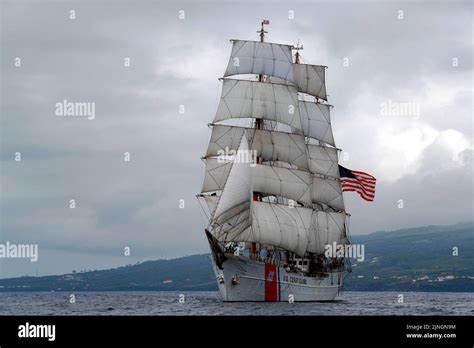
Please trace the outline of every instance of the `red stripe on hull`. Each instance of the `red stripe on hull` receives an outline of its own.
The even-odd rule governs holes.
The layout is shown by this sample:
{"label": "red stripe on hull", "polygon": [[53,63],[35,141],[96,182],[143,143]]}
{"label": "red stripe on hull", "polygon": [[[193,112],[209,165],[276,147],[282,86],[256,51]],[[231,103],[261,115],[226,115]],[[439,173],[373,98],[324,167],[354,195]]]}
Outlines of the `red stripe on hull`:
{"label": "red stripe on hull", "polygon": [[277,279],[278,281],[276,265],[269,264],[265,264],[265,301],[278,301],[278,288]]}

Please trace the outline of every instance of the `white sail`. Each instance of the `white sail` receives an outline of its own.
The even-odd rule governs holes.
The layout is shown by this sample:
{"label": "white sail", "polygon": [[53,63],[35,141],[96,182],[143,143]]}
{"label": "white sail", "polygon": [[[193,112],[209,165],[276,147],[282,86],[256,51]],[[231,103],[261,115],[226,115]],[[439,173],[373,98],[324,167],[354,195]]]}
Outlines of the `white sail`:
{"label": "white sail", "polygon": [[[216,209],[214,215],[214,219],[217,219],[223,213],[245,202],[249,202],[251,198],[251,163],[247,163],[244,161],[239,161],[239,157],[235,156],[233,160],[231,169]],[[243,152],[249,152],[247,137],[243,134],[238,151]]]}
{"label": "white sail", "polygon": [[259,74],[277,77],[289,81],[294,81],[291,46],[287,45],[264,42],[260,42],[239,40],[233,40],[233,45],[230,59],[226,70],[224,76],[244,74]]}
{"label": "white sail", "polygon": [[331,125],[330,112],[330,105],[325,104],[301,101],[300,99],[299,104],[299,111],[303,133],[304,135],[324,142],[333,146],[335,146],[335,144]]}
{"label": "white sail", "polygon": [[244,133],[249,141],[251,150],[256,152],[258,157],[262,158],[263,161],[282,161],[299,167],[300,168],[309,170],[305,140],[303,135],[259,129],[219,125],[213,125],[212,133],[207,151],[205,157],[209,157],[216,156],[227,151],[237,150],[239,145],[239,139],[241,139]]}
{"label": "white sail", "polygon": [[253,201],[251,207],[251,220],[252,224],[250,228],[243,229],[237,234],[233,235],[233,241],[249,241],[272,245],[278,247],[294,252],[302,257],[306,252],[324,253],[325,245],[330,244],[334,242],[339,243],[345,239],[345,213],[318,211],[302,207],[295,207],[291,208],[285,205],[260,202]]}
{"label": "white sail", "polygon": [[218,201],[220,197],[216,195],[207,195],[201,194],[197,196],[198,200],[204,203],[207,207],[210,214],[211,215],[212,215],[217,205]]}
{"label": "white sail", "polygon": [[291,208],[285,205],[259,202],[252,202],[251,213],[252,227],[247,236],[240,236],[245,240],[268,244],[294,252],[302,256],[307,250],[309,242],[309,235],[311,232],[312,210],[307,208],[297,207]]}
{"label": "white sail", "polygon": [[262,130],[256,130],[252,145],[252,149],[256,150],[258,156],[262,158],[263,161],[280,161],[295,165],[303,169],[309,169],[307,158],[305,139],[302,135],[274,131]]}
{"label": "white sail", "polygon": [[308,246],[308,251],[321,254],[324,253],[325,246],[334,242],[337,244],[341,244],[346,240],[345,225],[346,213],[333,212],[314,211],[312,225],[316,233],[309,233],[310,238]]}
{"label": "white sail", "polygon": [[298,64],[294,64],[293,67],[295,76],[296,84],[298,91],[312,95],[322,99],[327,100],[326,88],[325,81],[325,67],[320,65]]}
{"label": "white sail", "polygon": [[334,148],[308,144],[309,166],[310,171],[313,173],[334,178],[340,178],[338,160],[338,149]]}
{"label": "white sail", "polygon": [[268,81],[275,83],[293,85],[297,88],[298,92],[305,93],[322,99],[327,101],[327,97],[325,81],[325,66],[304,64],[293,64],[294,81],[277,77],[270,76]]}
{"label": "white sail", "polygon": [[337,210],[344,211],[344,206],[341,185],[339,180],[323,179],[317,176],[313,176],[310,172],[306,171],[288,168],[265,165],[257,165],[252,171],[253,191],[284,197],[311,206],[311,203],[324,204],[329,206]]}
{"label": "white sail", "polygon": [[266,165],[258,165],[252,169],[253,191],[258,192],[281,196],[293,200],[311,205],[311,173],[308,171],[304,171],[295,169],[291,169]]}
{"label": "white sail", "polygon": [[240,145],[240,142],[245,131],[248,139],[252,139],[252,134],[255,129],[234,126],[216,125],[212,125],[212,131],[208,147],[206,152],[205,157],[219,156],[223,152],[232,150],[236,151]]}
{"label": "white sail", "polygon": [[228,79],[224,79],[222,93],[214,121],[217,122],[234,118],[254,118],[270,120],[283,123],[301,131],[303,130],[301,124],[299,112],[297,91],[295,87],[291,86],[253,81],[249,81]]}
{"label": "white sail", "polygon": [[245,202],[220,215],[216,220],[212,221],[211,226],[211,233],[220,241],[224,243],[232,241],[245,230],[249,227],[251,223],[250,218],[250,202]]}
{"label": "white sail", "polygon": [[344,211],[344,203],[342,194],[342,190],[340,181],[338,180],[323,179],[313,175],[312,190],[312,201],[315,203],[322,203],[327,205],[335,209],[340,211]]}
{"label": "white sail", "polygon": [[222,190],[224,186],[232,166],[231,162],[220,159],[214,158],[205,159],[206,166],[204,179],[202,188],[201,193],[203,193],[215,191]]}

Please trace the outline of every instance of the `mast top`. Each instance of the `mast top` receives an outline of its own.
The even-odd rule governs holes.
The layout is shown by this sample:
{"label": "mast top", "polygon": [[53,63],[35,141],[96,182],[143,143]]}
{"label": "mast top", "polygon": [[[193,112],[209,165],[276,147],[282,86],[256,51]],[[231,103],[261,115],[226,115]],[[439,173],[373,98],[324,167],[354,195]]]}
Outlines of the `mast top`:
{"label": "mast top", "polygon": [[256,32],[260,34],[260,42],[264,42],[264,37],[265,33],[269,33],[268,32],[264,30],[264,25],[268,25],[270,24],[269,20],[264,19],[261,23],[261,29],[258,31]]}
{"label": "mast top", "polygon": [[301,43],[301,46],[298,39],[298,42],[295,48],[293,49],[296,49],[295,60],[295,64],[300,64],[300,55],[299,50],[302,50],[303,49],[303,45]]}

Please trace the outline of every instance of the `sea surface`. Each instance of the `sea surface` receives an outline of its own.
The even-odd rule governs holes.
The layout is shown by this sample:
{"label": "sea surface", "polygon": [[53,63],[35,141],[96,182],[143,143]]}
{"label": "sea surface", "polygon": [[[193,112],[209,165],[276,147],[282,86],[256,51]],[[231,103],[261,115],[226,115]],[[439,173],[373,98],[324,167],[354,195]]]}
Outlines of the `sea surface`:
{"label": "sea surface", "polygon": [[[315,315],[319,316],[324,315],[474,315],[474,293],[399,292],[346,292],[334,302],[288,303],[223,303],[218,292],[74,292],[75,302],[71,304],[71,293],[63,292],[48,292],[12,293],[0,293],[0,315],[212,315]],[[180,294],[184,295],[184,303],[179,302]],[[399,294],[403,294],[403,303],[399,303]]]}

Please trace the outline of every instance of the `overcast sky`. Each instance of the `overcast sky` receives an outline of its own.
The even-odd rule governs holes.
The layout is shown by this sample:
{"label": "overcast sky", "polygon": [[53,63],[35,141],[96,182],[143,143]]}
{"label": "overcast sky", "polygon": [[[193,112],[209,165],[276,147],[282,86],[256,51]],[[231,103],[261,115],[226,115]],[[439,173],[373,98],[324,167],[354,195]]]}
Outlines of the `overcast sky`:
{"label": "overcast sky", "polygon": [[[40,2],[2,1],[1,85],[1,154],[2,174],[0,242],[39,244],[39,261],[33,264],[28,260],[0,260],[0,277],[53,274],[75,270],[113,267],[142,260],[174,257],[209,251],[203,231],[206,222],[194,195],[199,192],[203,176],[202,157],[211,132],[206,125],[212,121],[220,95],[220,82],[231,48],[230,38],[257,40],[260,20],[270,19],[268,41],[292,44],[303,43],[302,62],[327,65],[327,81],[336,145],[349,155],[341,165],[373,174],[378,179],[375,203],[365,202],[354,193],[345,193],[346,208],[351,215],[350,234],[360,234],[433,224],[451,224],[473,220],[472,37],[472,6],[469,1],[429,2],[297,2],[201,1],[197,2],[123,1]],[[63,100],[95,103],[95,119],[55,117],[55,104]],[[381,109],[390,102],[419,105],[419,114],[385,114]],[[131,154],[131,162],[123,162],[124,151]],[[69,209],[69,199],[76,199],[76,209]],[[131,248],[131,256],[122,255],[126,246]],[[124,67],[125,56],[130,58],[131,67]],[[185,199],[185,209],[179,209],[179,199]],[[16,151],[21,153],[21,163],[14,160]],[[21,57],[21,66],[15,67],[15,57]],[[179,105],[185,105],[185,114],[179,114]],[[185,19],[179,19],[179,10],[184,10]],[[76,18],[69,18],[74,9]]]}

